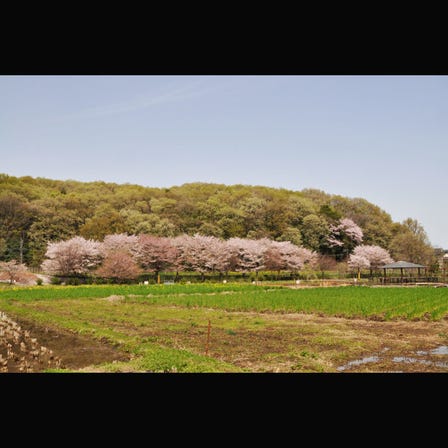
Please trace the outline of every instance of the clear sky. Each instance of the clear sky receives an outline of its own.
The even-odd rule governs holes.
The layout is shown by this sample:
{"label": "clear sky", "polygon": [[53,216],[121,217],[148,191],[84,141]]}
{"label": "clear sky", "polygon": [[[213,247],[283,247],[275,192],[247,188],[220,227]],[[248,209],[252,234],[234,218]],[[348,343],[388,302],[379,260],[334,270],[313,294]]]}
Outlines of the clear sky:
{"label": "clear sky", "polygon": [[0,172],[11,175],[137,184],[156,187],[167,187],[190,182],[260,185],[297,190],[312,188],[349,197],[361,197],[381,207],[397,222],[412,217],[423,225],[433,245],[448,249],[448,177],[448,76],[252,76],[0,76]]}

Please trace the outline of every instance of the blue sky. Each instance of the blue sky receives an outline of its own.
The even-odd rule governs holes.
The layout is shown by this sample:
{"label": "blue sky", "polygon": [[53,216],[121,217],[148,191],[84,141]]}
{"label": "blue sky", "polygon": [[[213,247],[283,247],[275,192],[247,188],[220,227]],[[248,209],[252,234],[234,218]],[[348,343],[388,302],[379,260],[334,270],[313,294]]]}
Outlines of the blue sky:
{"label": "blue sky", "polygon": [[163,187],[198,181],[231,184],[263,185],[298,190],[313,187],[331,194],[364,198],[387,211],[395,222],[411,217],[423,224],[433,245],[448,248],[447,169],[448,163],[448,76],[254,76],[0,76],[0,172],[15,176],[28,176],[87,181],[99,180]]}

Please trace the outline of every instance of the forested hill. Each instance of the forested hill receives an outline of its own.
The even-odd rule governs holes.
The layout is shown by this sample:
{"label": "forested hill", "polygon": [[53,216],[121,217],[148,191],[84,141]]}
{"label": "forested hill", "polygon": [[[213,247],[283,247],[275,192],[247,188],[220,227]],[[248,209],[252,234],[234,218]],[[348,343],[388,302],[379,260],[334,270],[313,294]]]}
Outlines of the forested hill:
{"label": "forested hill", "polygon": [[93,182],[64,181],[29,177],[15,177],[0,173],[0,260],[16,259],[37,267],[44,258],[47,242],[64,240],[77,235],[101,241],[106,234],[119,233],[137,234],[145,233],[163,236],[174,236],[182,233],[211,235],[227,239],[231,237],[256,238],[267,237],[274,240],[288,240],[298,245],[325,253],[330,226],[337,224],[341,218],[349,218],[361,228],[363,233],[363,244],[378,245],[388,250],[395,259],[418,260],[430,251],[425,232],[416,220],[409,219],[402,223],[394,223],[389,214],[363,198],[350,198],[326,193],[315,188],[296,191],[259,186],[192,183],[166,188],[145,187],[137,185],[108,183],[99,181]]}

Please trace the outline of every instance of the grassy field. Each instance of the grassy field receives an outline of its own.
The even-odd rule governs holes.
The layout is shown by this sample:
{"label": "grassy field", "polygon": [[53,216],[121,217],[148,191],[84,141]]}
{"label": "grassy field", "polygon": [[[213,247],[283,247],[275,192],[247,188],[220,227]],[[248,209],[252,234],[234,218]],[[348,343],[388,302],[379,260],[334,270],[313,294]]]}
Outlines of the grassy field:
{"label": "grassy field", "polygon": [[26,301],[35,301],[102,298],[114,295],[124,296],[127,303],[145,303],[157,305],[173,305],[187,308],[196,307],[203,307],[235,311],[277,312],[289,313],[293,312],[314,313],[351,318],[356,317],[381,319],[385,320],[396,319],[422,319],[441,320],[448,312],[448,288],[418,287],[373,288],[367,287],[342,287],[298,289],[279,287],[237,284],[192,284],[190,285],[129,285],[57,286],[18,288],[8,288],[0,291],[0,310],[3,302],[10,303],[7,299]]}
{"label": "grassy field", "polygon": [[163,284],[157,285],[96,285],[74,286],[47,286],[13,287],[7,286],[0,290],[0,300],[3,298],[7,299],[11,298],[24,299],[47,299],[70,298],[87,298],[106,297],[110,295],[145,295],[152,294],[160,296],[170,295],[202,293],[245,291],[257,291],[261,289],[268,289],[268,287],[262,287],[250,284],[232,283],[234,284],[219,284],[171,284],[167,285]]}
{"label": "grassy field", "polygon": [[[213,372],[335,372],[339,366],[352,359],[387,349],[390,354],[401,355],[407,351],[429,349],[448,342],[448,329],[445,317],[448,313],[448,288],[420,287],[386,288],[346,287],[296,289],[281,287],[235,284],[192,284],[188,285],[161,285],[42,286],[26,288],[5,288],[0,291],[0,310],[24,324],[30,321],[44,328],[57,328],[110,344],[130,356],[130,360],[90,365],[85,368],[89,371]],[[376,368],[383,370],[391,369],[391,363]]]}

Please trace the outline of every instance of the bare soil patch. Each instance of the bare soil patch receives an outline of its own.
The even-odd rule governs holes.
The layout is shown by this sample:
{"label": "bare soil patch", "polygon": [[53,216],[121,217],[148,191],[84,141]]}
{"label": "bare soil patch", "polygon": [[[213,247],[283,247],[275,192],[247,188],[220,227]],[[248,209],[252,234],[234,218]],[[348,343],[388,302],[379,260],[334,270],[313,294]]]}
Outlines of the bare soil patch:
{"label": "bare soil patch", "polygon": [[[104,340],[98,340],[71,332],[67,330],[43,325],[21,318],[14,317],[13,321],[19,326],[15,336],[5,334],[0,340],[0,352],[3,362],[3,371],[12,373],[19,372],[40,372],[50,368],[58,368],[72,370],[76,370],[92,365],[116,361],[127,361],[131,356]],[[35,353],[37,347],[42,348],[45,355]],[[9,352],[13,355],[8,358],[8,347],[9,343]],[[34,347],[30,341],[35,340]]]}

